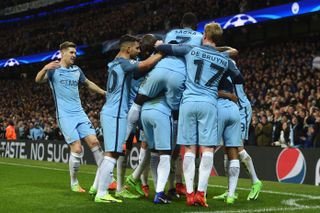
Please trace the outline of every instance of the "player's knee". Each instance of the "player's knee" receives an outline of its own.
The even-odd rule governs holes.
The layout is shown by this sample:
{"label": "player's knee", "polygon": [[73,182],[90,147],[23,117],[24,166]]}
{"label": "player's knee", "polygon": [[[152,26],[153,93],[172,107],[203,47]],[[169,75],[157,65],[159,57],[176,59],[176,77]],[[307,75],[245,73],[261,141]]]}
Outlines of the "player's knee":
{"label": "player's knee", "polygon": [[245,151],[247,150],[241,150],[243,151],[239,152],[239,158],[241,162],[250,161],[251,160],[251,156]]}
{"label": "player's knee", "polygon": [[81,144],[76,142],[76,143],[71,144],[70,148],[71,152],[71,153],[80,154],[83,152],[83,148],[82,148]]}
{"label": "player's knee", "polygon": [[98,139],[95,138],[95,139],[88,141],[87,143],[90,149],[94,148],[95,147],[100,146],[100,144],[98,140]]}
{"label": "player's knee", "polygon": [[84,151],[81,146],[79,147],[74,147],[71,151],[71,155],[72,155],[77,158],[79,158],[83,157],[84,153]]}

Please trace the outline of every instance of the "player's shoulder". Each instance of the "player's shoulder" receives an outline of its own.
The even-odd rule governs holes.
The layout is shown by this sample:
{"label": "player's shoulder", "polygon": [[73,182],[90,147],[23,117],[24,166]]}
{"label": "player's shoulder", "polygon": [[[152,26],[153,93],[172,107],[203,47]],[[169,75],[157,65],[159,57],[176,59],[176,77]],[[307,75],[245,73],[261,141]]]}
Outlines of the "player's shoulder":
{"label": "player's shoulder", "polygon": [[120,66],[122,64],[126,64],[128,60],[129,59],[126,59],[119,57],[117,58],[116,58],[110,62],[108,63],[107,64],[108,68],[114,67],[116,66]]}
{"label": "player's shoulder", "polygon": [[229,60],[232,58],[230,58],[228,53],[226,52],[221,52],[216,49],[216,48],[209,45],[201,45],[200,49],[201,48],[205,50],[210,51],[215,54],[220,56],[221,57],[226,58],[224,59]]}
{"label": "player's shoulder", "polygon": [[118,63],[119,61],[119,64],[124,71],[126,71],[131,70],[135,68],[139,62],[138,61],[133,59],[129,59],[119,58]]}
{"label": "player's shoulder", "polygon": [[194,51],[197,51],[200,46],[192,44],[178,44],[178,47],[179,45],[182,49],[183,48],[188,51],[189,54],[193,55]]}
{"label": "player's shoulder", "polygon": [[79,69],[80,69],[80,67],[76,65],[72,65],[70,68],[74,70]]}
{"label": "player's shoulder", "polygon": [[123,58],[119,60],[120,65],[123,66],[132,66],[138,63],[138,61],[133,59],[123,59]]}
{"label": "player's shoulder", "polygon": [[82,72],[81,68],[80,67],[76,65],[72,65],[70,68],[70,71],[77,71]]}

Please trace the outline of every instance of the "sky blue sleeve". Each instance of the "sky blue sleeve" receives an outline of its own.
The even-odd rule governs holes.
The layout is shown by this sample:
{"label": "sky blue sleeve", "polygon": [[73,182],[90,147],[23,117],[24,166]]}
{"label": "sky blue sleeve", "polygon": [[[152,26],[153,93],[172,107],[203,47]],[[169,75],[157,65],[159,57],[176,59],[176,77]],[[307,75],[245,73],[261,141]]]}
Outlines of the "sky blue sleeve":
{"label": "sky blue sleeve", "polygon": [[244,79],[241,73],[237,67],[234,61],[230,59],[228,61],[228,69],[227,71],[229,76],[231,77],[233,84],[242,84],[244,83]]}
{"label": "sky blue sleeve", "polygon": [[124,72],[134,72],[139,71],[139,62],[135,60],[128,60],[124,61],[122,64],[121,62],[121,66]]}
{"label": "sky blue sleeve", "polygon": [[52,82],[53,73],[54,75],[54,70],[48,70],[47,72],[47,76],[50,82],[51,80]]}
{"label": "sky blue sleeve", "polygon": [[179,56],[183,56],[187,54],[192,48],[193,47],[189,45],[177,44],[169,45],[171,44],[163,44],[156,47],[157,50],[166,54],[169,55]]}
{"label": "sky blue sleeve", "polygon": [[79,80],[79,82],[84,83],[86,80],[87,79],[82,70],[79,68],[80,75]]}
{"label": "sky blue sleeve", "polygon": [[221,53],[221,54],[227,57],[230,57],[230,54],[226,51],[222,52]]}

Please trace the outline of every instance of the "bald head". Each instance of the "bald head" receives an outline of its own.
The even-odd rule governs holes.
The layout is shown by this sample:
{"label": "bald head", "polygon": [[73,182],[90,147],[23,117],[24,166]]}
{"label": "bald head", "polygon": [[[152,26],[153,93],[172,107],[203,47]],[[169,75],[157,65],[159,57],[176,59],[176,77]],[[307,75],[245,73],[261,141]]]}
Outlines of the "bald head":
{"label": "bald head", "polygon": [[142,59],[148,58],[154,51],[154,44],[156,43],[157,39],[154,34],[145,34],[141,39],[140,47],[141,51],[141,55]]}

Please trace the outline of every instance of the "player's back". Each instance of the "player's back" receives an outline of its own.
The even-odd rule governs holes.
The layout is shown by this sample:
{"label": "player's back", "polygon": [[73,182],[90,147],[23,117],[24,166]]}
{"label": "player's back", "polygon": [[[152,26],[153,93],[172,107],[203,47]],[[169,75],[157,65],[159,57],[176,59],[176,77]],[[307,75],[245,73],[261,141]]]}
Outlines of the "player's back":
{"label": "player's back", "polygon": [[136,65],[137,62],[133,60],[130,60],[122,58],[117,58],[108,64],[108,79],[106,88],[107,92],[106,97],[106,101],[102,109],[101,113],[109,115],[114,117],[125,118],[127,115],[129,104],[129,99],[132,79],[133,73],[131,72],[138,68]]}
{"label": "player's back", "polygon": [[[245,93],[243,84],[235,83],[234,84],[234,88],[235,92],[239,99],[238,102],[238,106],[239,104],[240,109],[244,107],[246,107],[250,105],[251,105],[250,102],[247,97],[246,93]],[[240,70],[238,69],[234,60],[230,60],[232,61],[230,62],[234,64],[234,68],[240,73]]]}
{"label": "player's back", "polygon": [[78,85],[79,83],[83,83],[86,79],[81,69],[78,66],[74,65],[68,68],[61,67],[57,69],[53,70],[49,70],[47,74],[48,75],[49,83],[53,93],[54,99],[56,106],[57,118],[78,116],[79,115],[85,115],[85,114],[81,105],[81,102],[79,94]]}
{"label": "player's back", "polygon": [[180,44],[187,44],[191,45],[200,46],[202,43],[202,34],[189,28],[184,28],[186,29],[174,29],[168,32],[166,35],[164,42],[167,43],[172,42],[170,41],[175,41]]}
{"label": "player's back", "polygon": [[[167,87],[166,98],[167,102],[171,108],[171,109],[176,110],[179,108],[180,101],[182,96],[182,92],[183,92],[185,88],[186,72],[186,68],[185,59],[181,57],[171,56],[166,56],[165,60],[161,60],[156,66],[160,68],[168,68],[171,72],[170,78],[167,82]],[[202,33],[195,31],[190,28],[181,29],[173,29],[167,33],[164,42],[167,43],[172,43],[172,42],[180,44],[184,44],[200,46],[202,42]],[[182,74],[178,76],[176,73]]]}
{"label": "player's back", "polygon": [[206,45],[199,47],[195,46],[185,55],[187,67],[187,73],[186,88],[183,94],[183,102],[193,101],[200,102],[207,102],[215,104],[217,99],[218,86],[219,82],[223,75],[226,71],[228,67],[228,57],[221,53],[211,46]]}
{"label": "player's back", "polygon": [[[172,42],[180,44],[184,44],[200,46],[202,42],[202,34],[189,28],[184,28],[186,29],[181,28],[183,29],[173,29],[166,34],[164,41],[164,43],[172,43]],[[185,75],[185,62],[183,58],[172,56],[167,56],[165,61],[161,60],[163,61],[158,62],[158,67],[162,66],[166,67],[170,67],[172,71],[180,72],[181,73]]]}
{"label": "player's back", "polygon": [[[172,110],[178,110],[182,95],[183,92],[185,88],[186,74],[186,68],[184,60],[180,57],[166,57],[159,61],[158,63],[153,70],[157,70],[164,78],[166,90],[165,91],[165,95],[166,101]],[[173,61],[172,58],[177,58]]]}
{"label": "player's back", "polygon": [[170,71],[179,73],[183,75],[187,74],[186,73],[186,66],[183,58],[181,57],[169,56],[167,56],[162,59],[155,65],[154,69],[165,69],[170,70]]}
{"label": "player's back", "polygon": [[[219,83],[218,90],[221,91],[229,93],[234,93],[234,88],[230,77],[225,73]],[[235,104],[235,103],[230,100],[226,98],[223,98],[219,97],[218,100],[218,108],[221,107],[229,107],[237,104]]]}
{"label": "player's back", "polygon": [[155,98],[149,101],[148,101],[143,105],[142,110],[156,110],[165,114],[169,116],[171,115],[171,110],[166,101],[164,94],[162,92],[162,94]]}

